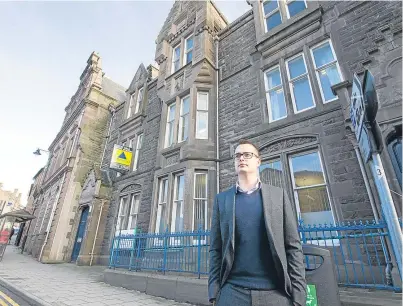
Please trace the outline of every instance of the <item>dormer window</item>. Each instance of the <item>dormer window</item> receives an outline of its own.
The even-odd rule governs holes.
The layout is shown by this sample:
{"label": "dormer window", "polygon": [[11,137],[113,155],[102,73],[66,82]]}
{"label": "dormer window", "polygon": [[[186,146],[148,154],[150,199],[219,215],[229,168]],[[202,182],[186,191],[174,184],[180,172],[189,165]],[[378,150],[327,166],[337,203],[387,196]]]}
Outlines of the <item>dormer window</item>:
{"label": "dormer window", "polygon": [[128,105],[127,120],[133,113],[136,114],[141,110],[144,98],[144,87],[141,87],[141,88],[136,91],[138,92],[133,92],[130,97],[129,106]]}
{"label": "dormer window", "polygon": [[193,58],[194,37],[195,36],[191,35],[184,39],[183,38],[173,47],[172,51],[171,66],[171,74],[173,74],[184,66],[192,62]]}
{"label": "dormer window", "polygon": [[264,19],[265,27],[265,31],[267,32],[271,30],[279,25],[283,22],[283,19],[287,19],[291,18],[307,8],[306,0],[264,0],[262,3],[262,10]]}
{"label": "dormer window", "polygon": [[288,19],[294,16],[305,9],[306,9],[306,2],[303,0],[287,0],[287,4],[286,6]]}
{"label": "dormer window", "polygon": [[130,95],[129,108],[128,106],[127,118],[129,118],[130,117],[132,113],[132,109],[135,102],[135,93],[134,93]]}
{"label": "dormer window", "polygon": [[138,90],[136,105],[135,113],[138,113],[141,108],[143,100],[143,91],[144,87],[143,87]]}
{"label": "dormer window", "polygon": [[263,10],[265,22],[266,30],[266,32],[281,24],[282,20],[278,1],[276,0],[267,0],[263,2]]}

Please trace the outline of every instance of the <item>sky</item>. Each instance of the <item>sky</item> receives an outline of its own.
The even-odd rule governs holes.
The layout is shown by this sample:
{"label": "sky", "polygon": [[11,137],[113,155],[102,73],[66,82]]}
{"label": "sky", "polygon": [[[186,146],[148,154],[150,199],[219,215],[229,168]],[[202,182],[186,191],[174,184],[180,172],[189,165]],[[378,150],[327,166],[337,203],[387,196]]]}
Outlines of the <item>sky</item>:
{"label": "sky", "polygon": [[[47,163],[47,153],[40,156],[32,154],[38,148],[47,149],[60,129],[64,118],[64,110],[79,85],[79,78],[92,51],[98,52],[102,59],[103,70],[108,77],[127,88],[141,63],[147,66],[154,62],[155,48],[155,40],[171,8],[174,1],[148,1],[110,2],[92,1],[82,2],[0,2],[0,182],[6,190],[19,189],[22,194],[22,204],[25,205],[33,176]],[[233,21],[251,8],[245,0],[231,1],[214,1],[229,22]]]}

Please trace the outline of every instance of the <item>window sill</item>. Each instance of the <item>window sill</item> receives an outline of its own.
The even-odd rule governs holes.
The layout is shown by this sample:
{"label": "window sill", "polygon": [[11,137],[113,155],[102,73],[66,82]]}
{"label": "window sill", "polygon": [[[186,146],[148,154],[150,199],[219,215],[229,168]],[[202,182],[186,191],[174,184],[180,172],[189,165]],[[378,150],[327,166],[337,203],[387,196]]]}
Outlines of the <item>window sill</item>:
{"label": "window sill", "polygon": [[142,112],[142,110],[139,111],[139,112],[135,114],[124,120],[122,124],[119,126],[122,127],[131,122],[136,120],[136,119],[141,117],[145,118],[146,117]]}
{"label": "window sill", "polygon": [[324,115],[324,114],[339,110],[341,107],[340,103],[334,103],[336,100],[335,101],[323,104],[323,108],[319,110],[317,104],[316,107],[305,110],[301,112],[295,114],[291,114],[284,118],[269,122],[269,121],[264,122],[261,126],[262,130],[277,130],[285,127],[291,125]]}
{"label": "window sill", "polygon": [[309,34],[319,29],[323,13],[321,7],[317,6],[315,7],[311,7],[287,20],[287,21],[263,34],[257,43],[257,50],[262,53],[264,57],[266,57],[276,52],[280,49]]}
{"label": "window sill", "polygon": [[177,152],[175,151],[179,151],[182,146],[187,143],[187,140],[179,143],[174,144],[161,150],[161,154],[164,156],[171,155],[171,154]]}

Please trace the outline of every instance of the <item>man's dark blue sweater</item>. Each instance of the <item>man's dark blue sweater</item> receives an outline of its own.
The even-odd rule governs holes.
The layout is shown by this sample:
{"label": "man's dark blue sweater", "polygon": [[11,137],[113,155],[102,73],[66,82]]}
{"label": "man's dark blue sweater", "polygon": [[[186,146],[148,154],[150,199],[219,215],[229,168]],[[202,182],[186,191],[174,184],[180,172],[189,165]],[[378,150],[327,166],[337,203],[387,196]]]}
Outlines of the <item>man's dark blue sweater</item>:
{"label": "man's dark blue sweater", "polygon": [[246,288],[258,290],[272,290],[278,287],[278,279],[270,248],[264,220],[263,205],[261,190],[259,189],[250,194],[237,192],[235,203],[235,252],[234,261],[230,275],[229,274],[228,282],[234,285]]}

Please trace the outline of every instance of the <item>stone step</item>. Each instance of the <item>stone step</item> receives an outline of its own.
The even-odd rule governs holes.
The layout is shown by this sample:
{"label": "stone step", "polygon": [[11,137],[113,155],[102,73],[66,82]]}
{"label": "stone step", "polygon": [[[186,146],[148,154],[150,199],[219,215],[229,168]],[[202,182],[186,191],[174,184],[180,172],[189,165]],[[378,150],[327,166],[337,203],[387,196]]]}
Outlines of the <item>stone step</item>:
{"label": "stone step", "polygon": [[358,289],[355,288],[353,289],[340,288],[339,290],[340,296],[343,306],[402,306],[402,294],[389,291],[378,290]]}

